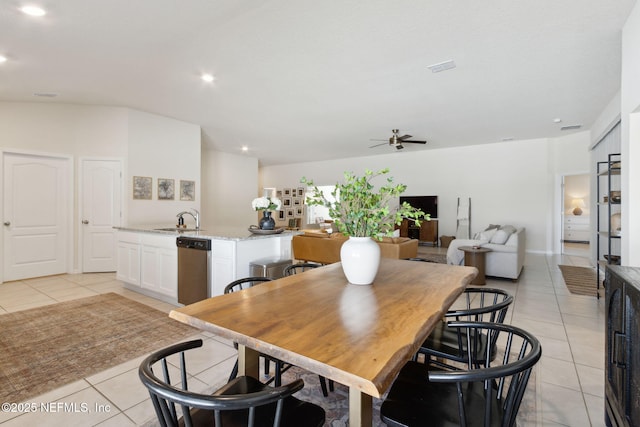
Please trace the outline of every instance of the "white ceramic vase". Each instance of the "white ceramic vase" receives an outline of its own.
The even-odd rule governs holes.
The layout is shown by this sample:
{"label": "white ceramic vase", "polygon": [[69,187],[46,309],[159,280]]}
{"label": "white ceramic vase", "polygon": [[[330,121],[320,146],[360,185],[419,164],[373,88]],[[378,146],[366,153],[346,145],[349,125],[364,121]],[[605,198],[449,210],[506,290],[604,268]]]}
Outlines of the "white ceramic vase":
{"label": "white ceramic vase", "polygon": [[374,240],[369,237],[351,237],[342,245],[340,253],[342,266],[345,275],[349,283],[359,285],[370,285],[375,279],[380,263],[380,247]]}

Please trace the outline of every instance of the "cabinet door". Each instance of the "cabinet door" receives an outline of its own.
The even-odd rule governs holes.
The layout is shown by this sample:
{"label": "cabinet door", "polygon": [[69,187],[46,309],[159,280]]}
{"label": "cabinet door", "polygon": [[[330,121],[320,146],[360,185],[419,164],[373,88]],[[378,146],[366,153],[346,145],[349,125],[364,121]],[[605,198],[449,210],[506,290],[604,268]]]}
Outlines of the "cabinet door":
{"label": "cabinet door", "polygon": [[134,285],[140,286],[140,244],[119,241],[117,247],[117,269],[116,278],[121,281]]}
{"label": "cabinet door", "polygon": [[159,272],[158,291],[166,295],[177,298],[177,249],[160,248],[157,255],[159,260]]}
{"label": "cabinet door", "polygon": [[438,233],[438,225],[437,220],[433,220],[429,221],[425,221],[421,223],[420,234],[420,240],[423,241],[437,243]]}
{"label": "cabinet door", "polygon": [[176,298],[177,298],[177,249],[147,245],[143,244],[142,257],[141,286],[146,289]]}
{"label": "cabinet door", "polygon": [[640,294],[638,288],[625,283],[625,313],[627,353],[627,381],[625,393],[628,402],[626,408],[625,414],[630,426],[640,426],[640,385],[640,346],[638,342],[640,335],[640,328],[638,318],[640,314]]}

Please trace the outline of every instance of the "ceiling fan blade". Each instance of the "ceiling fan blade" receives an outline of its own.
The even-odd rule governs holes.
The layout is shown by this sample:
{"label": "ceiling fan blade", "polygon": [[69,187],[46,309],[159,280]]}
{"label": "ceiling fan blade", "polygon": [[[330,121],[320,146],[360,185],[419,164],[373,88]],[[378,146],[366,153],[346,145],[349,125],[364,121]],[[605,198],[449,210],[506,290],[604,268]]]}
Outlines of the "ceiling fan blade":
{"label": "ceiling fan blade", "polygon": [[399,140],[403,140],[403,141],[407,139],[413,137],[410,135],[406,134],[402,136],[399,136],[398,138]]}
{"label": "ceiling fan blade", "polygon": [[406,143],[411,143],[422,144],[426,144],[427,142],[428,141],[410,140],[404,140],[401,142]]}
{"label": "ceiling fan blade", "polygon": [[384,142],[382,143],[373,145],[368,148],[372,148],[384,145],[389,145],[389,142]]}
{"label": "ceiling fan blade", "polygon": [[370,141],[387,141],[388,143],[389,139],[370,139]]}

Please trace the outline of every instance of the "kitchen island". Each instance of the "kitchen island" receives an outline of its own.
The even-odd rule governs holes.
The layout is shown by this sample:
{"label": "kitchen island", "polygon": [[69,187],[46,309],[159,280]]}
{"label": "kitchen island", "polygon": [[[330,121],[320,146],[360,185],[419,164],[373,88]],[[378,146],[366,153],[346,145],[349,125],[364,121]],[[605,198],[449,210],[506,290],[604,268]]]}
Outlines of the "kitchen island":
{"label": "kitchen island", "polygon": [[134,225],[116,228],[118,232],[117,243],[117,279],[123,281],[126,288],[173,303],[177,303],[178,287],[178,255],[176,241],[177,236],[192,237],[211,241],[211,253],[209,265],[209,295],[214,296],[222,294],[226,285],[235,279],[250,276],[250,263],[267,258],[292,259],[291,240],[295,232],[287,231],[277,234],[261,235],[252,233],[246,228],[221,227],[217,226],[203,226],[198,230],[188,229],[184,231],[166,225]]}

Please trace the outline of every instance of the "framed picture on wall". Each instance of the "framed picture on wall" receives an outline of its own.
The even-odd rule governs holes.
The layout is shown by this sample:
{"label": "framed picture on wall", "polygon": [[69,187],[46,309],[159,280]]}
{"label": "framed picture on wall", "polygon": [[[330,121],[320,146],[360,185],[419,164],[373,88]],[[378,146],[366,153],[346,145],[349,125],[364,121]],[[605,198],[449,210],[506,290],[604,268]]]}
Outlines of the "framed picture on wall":
{"label": "framed picture on wall", "polygon": [[291,188],[284,188],[283,191],[283,197],[290,197],[292,196],[292,192]]}
{"label": "framed picture on wall", "polygon": [[303,206],[299,206],[295,208],[295,215],[298,219],[299,218],[303,217],[304,209],[304,207]]}
{"label": "framed picture on wall", "polygon": [[294,207],[295,206],[300,206],[302,203],[302,199],[298,197],[296,197],[292,199]]}
{"label": "framed picture on wall", "polygon": [[152,177],[133,176],[133,200],[152,200]]}
{"label": "framed picture on wall", "polygon": [[304,196],[305,191],[304,187],[298,187],[297,190],[297,197],[303,198]]}
{"label": "framed picture on wall", "polygon": [[294,218],[295,216],[295,209],[291,208],[287,208],[289,209],[286,209],[286,214],[287,218]]}
{"label": "framed picture on wall", "polygon": [[284,207],[288,207],[292,206],[292,203],[291,198],[287,197],[286,197],[282,199],[282,204]]}
{"label": "framed picture on wall", "polygon": [[195,201],[195,181],[180,180],[180,201]]}
{"label": "framed picture on wall", "polygon": [[158,191],[157,196],[158,200],[175,200],[175,179],[170,179],[158,178]]}
{"label": "framed picture on wall", "polygon": [[278,219],[280,220],[284,220],[285,218],[285,211],[283,210],[279,210],[278,213]]}

